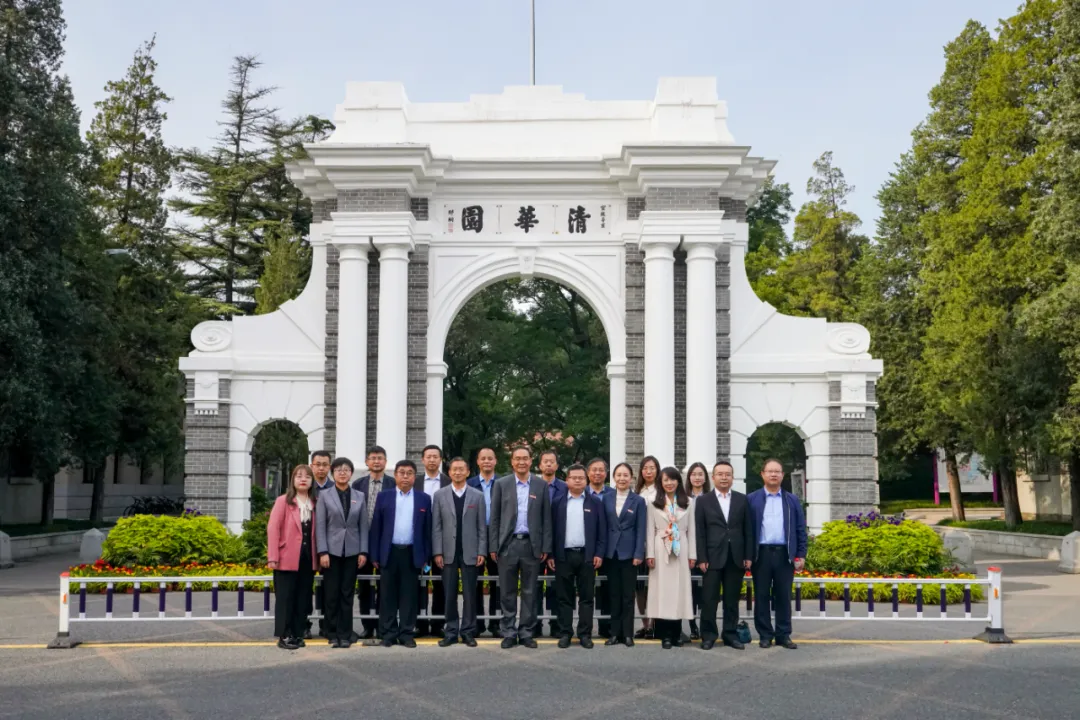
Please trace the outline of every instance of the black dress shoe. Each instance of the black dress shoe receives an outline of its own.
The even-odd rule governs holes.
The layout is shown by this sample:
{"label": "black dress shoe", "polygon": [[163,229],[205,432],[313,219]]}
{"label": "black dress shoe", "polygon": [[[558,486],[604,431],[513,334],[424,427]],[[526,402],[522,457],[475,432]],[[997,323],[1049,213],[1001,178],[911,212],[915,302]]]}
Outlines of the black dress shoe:
{"label": "black dress shoe", "polygon": [[564,635],[559,638],[558,643],[558,647],[561,649],[565,649],[570,646],[571,640],[568,635]]}
{"label": "black dress shoe", "polygon": [[723,645],[730,647],[734,649],[741,650],[745,649],[745,645],[741,642],[737,640],[725,640]]}
{"label": "black dress shoe", "polygon": [[302,638],[293,638],[293,642],[300,648],[306,647],[306,643],[304,639]]}
{"label": "black dress shoe", "polygon": [[759,641],[759,647],[763,649],[767,649],[771,647],[772,641],[771,639],[761,638]]}
{"label": "black dress shoe", "polygon": [[789,636],[784,638],[779,638],[776,640],[776,644],[781,647],[783,647],[790,650],[794,650],[798,648],[798,645],[791,640]]}
{"label": "black dress shoe", "polygon": [[643,627],[634,633],[634,639],[645,639],[646,635],[648,631]]}
{"label": "black dress shoe", "polygon": [[651,627],[644,631],[644,638],[649,640],[656,639],[655,632],[655,628]]}
{"label": "black dress shoe", "polygon": [[475,639],[471,636],[464,636],[463,641],[466,646],[472,648],[477,647],[477,643]]}
{"label": "black dress shoe", "polygon": [[590,636],[584,636],[579,638],[579,643],[582,648],[587,649],[592,649],[594,646],[594,642]]}
{"label": "black dress shoe", "polygon": [[622,639],[614,637],[609,637],[604,644],[606,646],[612,646],[617,644],[621,644],[623,641]]}
{"label": "black dress shoe", "polygon": [[390,648],[394,646],[394,641],[387,639],[383,639],[380,643],[381,647]]}
{"label": "black dress shoe", "polygon": [[517,640],[511,637],[507,637],[502,639],[501,648],[505,649],[509,649],[513,648],[517,644]]}
{"label": "black dress shoe", "polygon": [[662,649],[671,649],[673,646],[672,640],[666,637],[662,639]]}
{"label": "black dress shoe", "polygon": [[503,638],[503,636],[500,630],[495,629],[491,630],[491,637],[498,639],[499,638]]}
{"label": "black dress shoe", "polygon": [[296,643],[292,638],[287,638],[283,637],[278,639],[277,646],[278,648],[288,650],[295,650],[299,647]]}
{"label": "black dress shoe", "polygon": [[714,647],[715,643],[715,639],[706,639],[701,641],[701,650],[710,650]]}
{"label": "black dress shoe", "polygon": [[303,634],[303,639],[313,639],[313,636],[310,627],[305,630],[304,636]]}
{"label": "black dress shoe", "polygon": [[330,638],[328,641],[329,646],[332,648],[336,648],[340,647],[340,641],[336,638]]}
{"label": "black dress shoe", "polygon": [[690,637],[685,633],[680,632],[678,639],[675,643],[677,647],[681,647],[682,645],[687,644],[691,641]]}
{"label": "black dress shoe", "polygon": [[362,636],[356,632],[352,631],[349,639],[350,643],[355,643],[359,642],[362,638]]}
{"label": "black dress shoe", "polygon": [[350,640],[344,639],[339,639],[339,643],[336,647],[347,649],[351,647],[352,643]]}
{"label": "black dress shoe", "polygon": [[633,638],[626,638],[624,642],[624,644],[628,647],[632,647],[636,644]]}
{"label": "black dress shoe", "polygon": [[531,649],[535,649],[538,647],[537,643],[535,639],[530,637],[520,640],[520,644],[527,648]]}
{"label": "black dress shoe", "polygon": [[412,638],[407,638],[399,640],[399,644],[407,648],[412,649],[416,649],[417,645],[416,641]]}
{"label": "black dress shoe", "polygon": [[360,639],[370,639],[375,636],[375,632],[373,628],[365,628],[362,633],[358,634]]}
{"label": "black dress shoe", "polygon": [[689,621],[690,633],[690,640],[697,640],[701,639],[701,637],[698,626],[696,621]]}
{"label": "black dress shoe", "polygon": [[454,644],[457,644],[458,640],[457,636],[446,636],[439,641],[438,644],[439,647],[448,647]]}

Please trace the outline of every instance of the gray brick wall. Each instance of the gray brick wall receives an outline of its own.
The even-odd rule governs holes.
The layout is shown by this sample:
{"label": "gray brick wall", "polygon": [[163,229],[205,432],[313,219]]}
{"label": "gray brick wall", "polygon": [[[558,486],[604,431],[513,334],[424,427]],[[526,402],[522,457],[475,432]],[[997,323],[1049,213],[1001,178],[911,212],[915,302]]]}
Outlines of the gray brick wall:
{"label": "gray brick wall", "polygon": [[[228,468],[228,447],[230,406],[227,402],[218,404],[218,412],[214,415],[195,415],[193,403],[187,405],[185,415],[185,469],[184,490],[187,506],[199,509],[203,514],[214,515],[224,522],[227,518]],[[219,398],[227,400],[230,396],[230,380],[219,380]],[[186,383],[186,398],[194,395],[194,381],[189,379]]]}
{"label": "gray brick wall", "polygon": [[[869,511],[877,505],[879,500],[878,481],[876,429],[876,410],[868,407],[864,418],[842,418],[840,407],[830,407],[829,412],[829,441],[831,489],[830,498],[832,505],[830,513],[832,519],[841,519],[850,514]],[[829,382],[829,400],[837,403],[841,397],[840,381]],[[867,399],[876,397],[873,383],[867,383]]]}
{"label": "gray brick wall", "polygon": [[378,443],[376,435],[378,375],[378,327],[379,307],[380,269],[378,252],[373,250],[369,254],[368,279],[368,305],[367,332],[368,336],[367,377],[366,439],[369,447]]}
{"label": "gray brick wall", "polygon": [[713,188],[697,187],[690,187],[664,188],[649,188],[646,194],[646,209],[650,211],[695,210],[715,210],[719,208],[719,199],[718,190]]}
{"label": "gray brick wall", "polygon": [[312,204],[313,222],[321,222],[331,220],[331,213],[337,210],[337,199],[329,199],[331,200],[313,201]]}
{"label": "gray brick wall", "polygon": [[626,368],[626,460],[636,469],[644,455],[644,308],[645,290],[644,255],[636,246],[627,244],[625,248],[625,260]]}
{"label": "gray brick wall", "polygon": [[333,455],[336,447],[336,411],[338,331],[339,289],[340,272],[337,246],[327,245],[326,290],[326,326],[324,376],[324,449]]}
{"label": "gray brick wall", "polygon": [[690,462],[701,460],[708,463],[709,459],[687,458],[686,437],[687,423],[686,406],[687,388],[686,384],[687,282],[686,252],[678,249],[674,254],[673,280],[674,312],[673,316],[674,336],[674,362],[675,384],[674,402],[675,432],[674,458],[676,467],[683,468]]}
{"label": "gray brick wall", "polygon": [[342,211],[361,212],[411,211],[410,197],[405,189],[368,189],[341,191],[338,194],[338,206]]}
{"label": "gray brick wall", "polygon": [[646,207],[646,197],[631,197],[627,199],[627,220],[635,220],[639,218],[641,213]]}
{"label": "gray brick wall", "polygon": [[420,459],[426,438],[426,339],[428,323],[428,286],[429,282],[428,249],[427,245],[418,247],[411,255],[408,270],[408,370],[406,428],[406,455],[415,460]]}
{"label": "gray brick wall", "polygon": [[429,202],[427,198],[410,198],[410,209],[414,217],[418,221],[425,221],[429,219]]}
{"label": "gray brick wall", "polygon": [[746,205],[745,201],[724,197],[719,197],[719,209],[725,212],[725,219],[734,219],[742,222],[746,222]]}
{"label": "gray brick wall", "polygon": [[715,285],[716,299],[716,328],[717,418],[716,437],[717,459],[730,459],[731,446],[730,429],[730,399],[731,395],[730,370],[730,248],[725,245],[718,249]]}

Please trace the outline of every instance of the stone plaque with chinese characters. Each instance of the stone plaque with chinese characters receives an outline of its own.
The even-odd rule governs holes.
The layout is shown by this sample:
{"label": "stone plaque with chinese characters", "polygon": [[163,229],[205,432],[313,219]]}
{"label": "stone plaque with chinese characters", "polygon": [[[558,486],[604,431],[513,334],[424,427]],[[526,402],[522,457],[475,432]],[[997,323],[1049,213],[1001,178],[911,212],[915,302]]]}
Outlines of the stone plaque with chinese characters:
{"label": "stone plaque with chinese characters", "polygon": [[592,201],[539,201],[488,201],[449,203],[442,204],[442,226],[445,233],[452,234],[482,235],[487,234],[520,235],[569,235],[610,234],[614,219],[615,204]]}

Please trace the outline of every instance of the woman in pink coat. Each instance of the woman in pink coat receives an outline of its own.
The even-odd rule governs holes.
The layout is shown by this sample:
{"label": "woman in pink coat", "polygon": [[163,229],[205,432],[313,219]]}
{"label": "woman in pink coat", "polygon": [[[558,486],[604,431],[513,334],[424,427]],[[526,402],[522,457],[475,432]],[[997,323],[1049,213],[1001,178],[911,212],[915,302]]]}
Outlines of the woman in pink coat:
{"label": "woman in pink coat", "polygon": [[313,470],[307,465],[298,465],[293,469],[286,494],[276,498],[267,527],[268,546],[267,551],[268,565],[273,571],[275,591],[275,635],[279,638],[278,648],[294,650],[305,645],[303,638],[306,625],[307,601],[311,594],[316,564],[314,533],[314,515],[315,499],[312,494]]}

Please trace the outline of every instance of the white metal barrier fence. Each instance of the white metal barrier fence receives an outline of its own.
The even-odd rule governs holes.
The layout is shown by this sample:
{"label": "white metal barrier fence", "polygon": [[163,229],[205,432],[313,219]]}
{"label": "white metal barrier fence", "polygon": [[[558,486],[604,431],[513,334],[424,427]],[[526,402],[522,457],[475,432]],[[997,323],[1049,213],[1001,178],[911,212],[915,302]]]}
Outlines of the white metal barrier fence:
{"label": "white metal barrier fence", "polygon": [[[73,578],[66,572],[60,575],[60,605],[58,634],[48,647],[69,648],[79,644],[70,635],[70,623],[132,622],[137,621],[272,620],[271,593],[272,576],[199,576],[143,577],[121,576]],[[985,630],[975,638],[991,643],[1011,643],[1004,630],[1001,568],[990,567],[985,578],[960,579],[950,578],[859,578],[797,577],[794,581],[792,617],[804,620],[863,621],[986,622]],[[88,585],[102,585],[106,588],[104,616],[89,617],[87,613]],[[210,585],[210,614],[195,615],[194,604],[195,585]],[[826,588],[830,585],[843,585],[843,614],[828,613]],[[117,585],[132,585],[130,614],[117,614],[114,610]],[[963,587],[963,614],[950,614],[946,588],[951,585]],[[168,615],[169,586],[181,585],[184,601],[183,614]],[[901,614],[900,589],[902,585],[915,586],[915,615]],[[973,614],[973,587],[985,587],[986,613]],[[754,606],[753,584],[748,574],[744,619],[752,619]],[[221,594],[236,592],[235,614],[220,612]],[[808,608],[802,591],[805,586],[818,587],[816,612]],[[890,589],[885,611],[880,613],[874,590],[879,585]],[[248,593],[257,592],[261,612],[250,615],[246,609]],[[143,607],[144,585],[156,591],[156,609]],[[851,587],[867,585],[867,600],[857,603],[852,600]],[[322,618],[321,593],[314,592],[312,620]],[[417,621],[445,619],[441,613],[421,612]],[[925,586],[939,586],[938,598],[924,598]],[[498,577],[484,575],[476,579],[490,583],[492,593],[497,587]],[[441,582],[441,575],[421,575],[419,581]],[[379,581],[379,575],[358,575],[358,581]],[[853,604],[865,605],[866,614],[852,614]],[[355,614],[356,619],[378,619],[377,613]],[[477,619],[498,620],[502,615],[481,613]],[[73,617],[71,606],[74,586],[78,612]],[[222,591],[221,584],[237,584],[236,590]],[[554,582],[554,576],[541,576],[537,583]],[[537,620],[550,620],[556,616],[541,612]],[[606,620],[610,615],[595,613],[594,620]],[[927,607],[938,607],[938,614],[926,614]],[[597,576],[598,587],[607,579],[603,576]],[[316,587],[321,583],[321,576],[315,576]],[[696,575],[692,581],[700,583],[702,578]]]}

